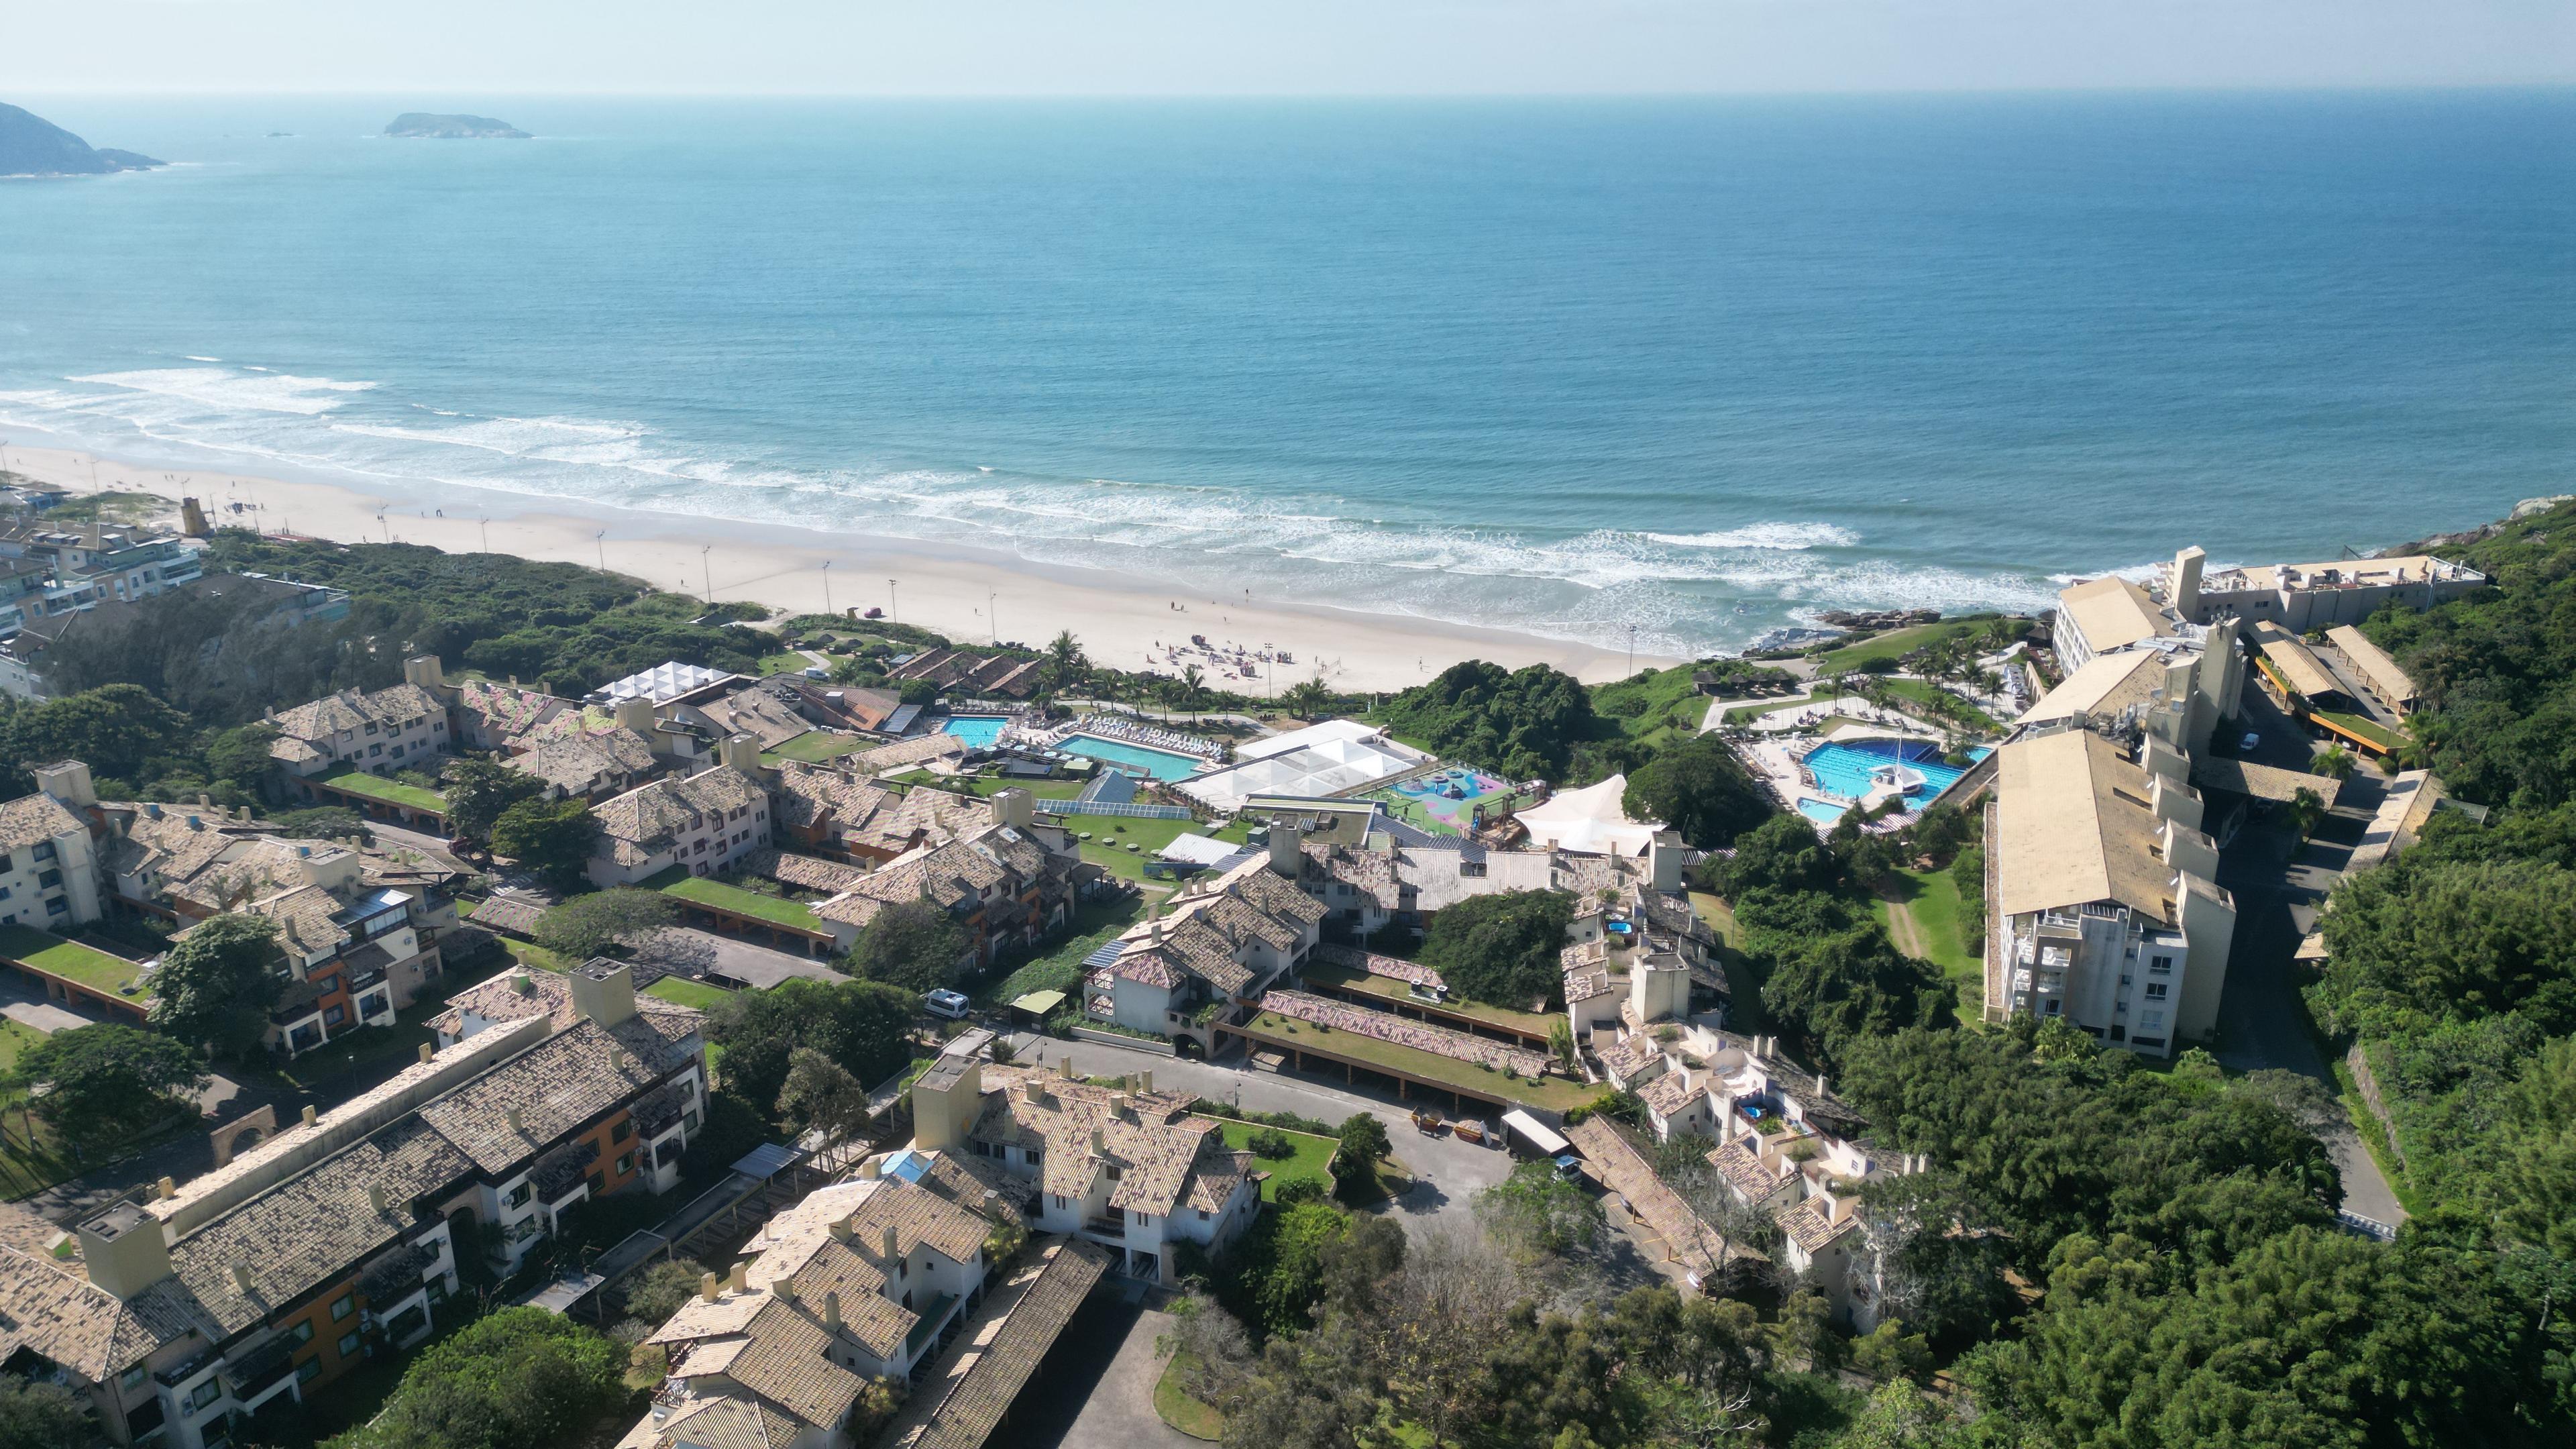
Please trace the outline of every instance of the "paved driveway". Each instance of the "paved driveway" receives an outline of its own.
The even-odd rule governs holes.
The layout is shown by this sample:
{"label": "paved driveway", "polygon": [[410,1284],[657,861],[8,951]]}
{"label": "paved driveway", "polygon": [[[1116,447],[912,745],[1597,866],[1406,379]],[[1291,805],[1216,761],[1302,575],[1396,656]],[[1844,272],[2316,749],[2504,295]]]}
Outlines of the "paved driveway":
{"label": "paved driveway", "polygon": [[1034,1449],[1196,1449],[1203,1443],[1171,1428],[1154,1412],[1153,1392],[1163,1367],[1155,1341],[1171,1328],[1170,1314],[1143,1308],[1118,1293],[1106,1281],[1073,1316],[990,1442]]}

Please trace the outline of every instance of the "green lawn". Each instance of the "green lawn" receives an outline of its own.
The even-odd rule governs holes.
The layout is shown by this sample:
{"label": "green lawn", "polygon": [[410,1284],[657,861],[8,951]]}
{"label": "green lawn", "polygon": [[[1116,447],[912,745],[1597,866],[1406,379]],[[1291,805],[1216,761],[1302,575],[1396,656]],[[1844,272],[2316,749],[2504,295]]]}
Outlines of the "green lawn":
{"label": "green lawn", "polygon": [[1440,1010],[1512,1031],[1529,1033],[1543,1041],[1559,1018],[1455,997],[1445,1004],[1426,1003],[1412,996],[1408,984],[1391,978],[1318,962],[1311,962],[1301,971],[1305,981],[1368,994],[1412,1006]]}
{"label": "green lawn", "polygon": [[1689,897],[1695,912],[1717,935],[1722,945],[1731,950],[1741,950],[1741,930],[1729,905],[1717,895],[1701,891],[1691,891]]}
{"label": "green lawn", "polygon": [[[1068,818],[1067,827],[1078,832],[1089,831],[1094,838],[1080,843],[1081,857],[1131,881],[1144,879],[1143,864],[1156,858],[1162,848],[1182,834],[1199,832],[1202,826],[1191,820],[1165,820],[1078,816]],[[1131,852],[1123,847],[1134,842],[1140,849]]]}
{"label": "green lawn", "polygon": [[320,777],[316,781],[347,793],[382,802],[444,814],[446,803],[440,793],[372,775],[351,766]]}
{"label": "green lawn", "polygon": [[1694,681],[1697,666],[1684,664],[1592,688],[1594,709],[1603,717],[1616,720],[1625,734],[1649,744],[1660,744],[1674,736],[1695,734],[1705,719],[1709,701],[1700,695]]}
{"label": "green lawn", "polygon": [[2404,742],[2403,736],[2387,729],[2362,715],[2337,712],[2316,710],[2311,712],[2318,720],[2328,722],[2352,735],[2375,744],[2384,750],[2393,751],[2401,747]]}
{"label": "green lawn", "polygon": [[1821,673],[1858,669],[1863,664],[1879,660],[1894,660],[1930,644],[1982,630],[1996,615],[1980,614],[1894,630],[1829,651],[1816,658]]}
{"label": "green lawn", "polygon": [[1183,1385],[1187,1374],[1193,1371],[1196,1357],[1185,1351],[1176,1351],[1158,1379],[1153,1395],[1156,1413],[1170,1428],[1191,1438],[1215,1443],[1223,1438],[1224,1418],[1217,1409],[1192,1396]]}
{"label": "green lawn", "polygon": [[685,978],[665,976],[646,988],[645,992],[667,1001],[701,1010],[710,1010],[732,997],[732,992]]}
{"label": "green lawn", "polygon": [[1345,1031],[1324,1031],[1314,1024],[1263,1011],[1245,1026],[1248,1034],[1274,1045],[1349,1058],[1364,1068],[1375,1066],[1422,1081],[1492,1099],[1498,1098],[1559,1111],[1590,1101],[1600,1090],[1561,1077],[1515,1078],[1446,1056]]}
{"label": "green lawn", "polygon": [[1902,943],[1904,934],[1890,917],[1901,907],[1919,932],[1922,957],[1941,969],[1951,979],[1972,979],[1980,977],[1983,963],[1966,945],[1961,926],[1961,902],[1955,883],[1946,871],[1920,871],[1901,869],[1891,878],[1891,886],[1902,898],[1896,902],[1881,897],[1873,903],[1881,918]]}
{"label": "green lawn", "polygon": [[801,653],[793,650],[761,657],[755,671],[763,677],[786,673],[800,672],[813,665],[813,661]]}
{"label": "green lawn", "polygon": [[516,963],[525,967],[559,973],[569,970],[570,965],[554,952],[539,946],[502,939],[501,943]]}
{"label": "green lawn", "polygon": [[807,905],[705,878],[686,876],[658,888],[664,895],[744,917],[816,933],[826,930]]}
{"label": "green lawn", "polygon": [[4,1017],[0,1017],[0,1075],[13,1070],[18,1059],[25,1051],[44,1038],[44,1034],[31,1027]]}
{"label": "green lawn", "polygon": [[1898,699],[1919,705],[1934,720],[1956,720],[1990,732],[2001,730],[2000,723],[1968,701],[1923,680],[1888,678],[1879,681],[1887,693]]}
{"label": "green lawn", "polygon": [[[1334,1138],[1298,1132],[1283,1132],[1296,1149],[1291,1157],[1276,1159],[1256,1156],[1255,1169],[1272,1174],[1262,1185],[1263,1201],[1275,1200],[1277,1190],[1283,1183],[1309,1177],[1324,1184],[1329,1195],[1331,1180],[1329,1165],[1337,1144]],[[1273,1130],[1252,1123],[1228,1120],[1221,1122],[1226,1146],[1231,1150],[1248,1152],[1253,1134]]]}
{"label": "green lawn", "polygon": [[1814,702],[1809,698],[1801,696],[1782,699],[1775,699],[1753,704],[1729,708],[1723,716],[1723,723],[1731,725],[1746,724],[1757,718],[1775,712],[1799,708]]}
{"label": "green lawn", "polygon": [[783,759],[809,763],[822,763],[874,747],[878,742],[855,736],[838,734],[822,730],[815,730],[787,741],[774,750],[762,754],[763,763],[774,765]]}
{"label": "green lawn", "polygon": [[135,983],[138,966],[109,953],[26,926],[0,926],[0,956],[112,996],[125,994],[122,989]]}

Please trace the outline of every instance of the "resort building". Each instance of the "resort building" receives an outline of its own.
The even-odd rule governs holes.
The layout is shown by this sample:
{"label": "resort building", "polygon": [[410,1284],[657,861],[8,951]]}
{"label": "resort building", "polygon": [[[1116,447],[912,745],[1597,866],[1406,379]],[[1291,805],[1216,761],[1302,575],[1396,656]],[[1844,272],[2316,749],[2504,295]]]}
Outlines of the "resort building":
{"label": "resort building", "polygon": [[675,1153],[704,1098],[698,1015],[637,1017],[622,968],[581,977],[597,989],[570,1030],[526,1020],[432,1052],[382,1085],[257,1143],[183,1187],[165,1178],[151,1200],[108,1210],[77,1225],[78,1263],[0,1245],[0,1352],[55,1376],[94,1405],[100,1429],[115,1443],[210,1449],[236,1437],[236,1418],[305,1398],[368,1358],[404,1350],[430,1336],[434,1306],[458,1290],[457,1255],[477,1251],[483,1224],[501,1224],[504,1262],[513,1264],[582,1199],[650,1183],[638,1160],[648,1151]]}
{"label": "resort building", "polygon": [[2257,670],[2287,705],[2297,701],[2328,709],[2347,710],[2356,706],[2348,691],[2304,641],[2289,631],[2266,620],[2255,620],[2246,626],[2245,635],[2257,651]]}
{"label": "resort building", "polygon": [[958,924],[967,946],[961,965],[987,965],[1009,950],[1036,945],[1071,919],[1081,886],[1098,872],[1081,862],[1074,837],[1057,825],[1038,823],[1029,793],[1014,789],[996,793],[987,825],[936,845],[922,845],[877,867],[848,888],[811,908],[814,916],[831,932],[837,950],[849,950],[868,923],[889,906],[914,901],[931,901]]}
{"label": "resort building", "polygon": [[[298,1056],[360,1026],[389,1025],[444,968],[439,950],[418,922],[419,898],[415,893],[365,884],[358,850],[328,842],[293,842],[263,838],[238,842],[190,883],[189,889],[215,888],[232,901],[220,914],[252,914],[274,923],[285,985],[271,1009],[267,1044]],[[201,920],[173,938],[183,939],[206,924]]]}
{"label": "resort building", "polygon": [[42,612],[51,615],[109,602],[129,602],[154,596],[198,578],[202,571],[198,553],[178,536],[156,537],[108,529],[94,521],[79,530],[51,530],[27,524],[0,529],[0,557],[20,559],[45,569],[51,579],[44,591]]}
{"label": "resort building", "polygon": [[2201,549],[2184,549],[2167,575],[2169,602],[2189,623],[2208,624],[2227,617],[2271,622],[2299,635],[2337,625],[2354,625],[2388,606],[2427,609],[2475,591],[2488,583],[2486,576],[2465,566],[2426,555],[2239,567],[2205,574]]}
{"label": "resort building", "polygon": [[408,682],[372,692],[344,691],[281,713],[271,710],[267,721],[279,731],[270,755],[291,781],[302,781],[348,768],[380,775],[405,768],[436,771],[432,756],[449,749],[450,738],[446,704],[418,685]]}
{"label": "resort building", "polygon": [[1149,908],[1149,917],[1086,960],[1087,977],[1081,989],[1086,1016],[1133,1031],[1194,1041],[1204,1053],[1212,1046],[1211,1017],[1233,1006],[1251,1004],[1275,982],[1301,968],[1319,939],[1326,908],[1291,880],[1304,857],[1293,831],[1275,826],[1269,852],[1247,859],[1221,876],[1191,883],[1165,902]]}
{"label": "resort building", "polygon": [[924,680],[943,690],[974,697],[1025,700],[1038,692],[1044,662],[1036,657],[980,656],[962,650],[936,649],[919,654],[895,667],[888,677],[899,681]]}
{"label": "resort building", "polygon": [[1247,1229],[1260,1209],[1254,1157],[1226,1149],[1218,1121],[1191,1114],[1187,1094],[1154,1092],[1149,1071],[1133,1091],[1094,1086],[1073,1076],[985,1064],[970,1054],[944,1055],[912,1088],[917,1150],[958,1152],[988,1161],[1036,1188],[1029,1214],[1033,1228],[1064,1234],[1106,1249],[1118,1270],[1157,1284],[1177,1281],[1175,1254],[1185,1242],[1213,1254]]}
{"label": "resort building", "polygon": [[702,705],[682,705],[673,712],[682,721],[702,724],[711,736],[721,738],[736,734],[753,735],[762,751],[772,751],[788,741],[812,732],[815,727],[800,712],[800,699],[794,687],[781,680],[764,680]]}
{"label": "resort building", "polygon": [[2009,742],[1999,750],[1987,835],[1991,877],[1985,977],[1986,1019],[2000,1022],[2015,1014],[2070,1020],[2110,1044],[2161,1056],[2214,1028],[2237,913],[2231,896],[2214,882],[2219,855],[2201,828],[2202,800],[2188,782],[2190,761],[2158,735],[2143,736],[2135,760],[2113,739],[2085,728],[2062,728]]}
{"label": "resort building", "polygon": [[1408,775],[1436,763],[1430,755],[1391,739],[1381,728],[1355,720],[1334,720],[1237,745],[1232,766],[1192,777],[1177,788],[1222,814],[1236,813],[1253,797],[1264,795],[1319,798],[1350,795]]}
{"label": "resort building", "polygon": [[2401,718],[2413,712],[2420,695],[2414,680],[2382,649],[2354,626],[2339,624],[2326,630],[2327,640],[2341,653],[2362,685],[2385,711]]}
{"label": "resort building", "polygon": [[[1645,1034],[1653,1026],[1707,1016],[1712,1026],[1723,1024],[1727,988],[1714,931],[1698,917],[1687,896],[1688,849],[1669,833],[1657,838],[1645,863],[1617,861],[1598,884],[1588,880],[1560,958],[1568,1021],[1577,1043],[1592,1043],[1597,1051],[1625,1036]],[[1601,1051],[1615,1078],[1621,1069]]]}
{"label": "resort building", "polygon": [[747,736],[735,736],[724,743],[724,763],[692,776],[657,780],[601,803],[594,811],[601,833],[587,872],[593,883],[603,889],[636,883],[678,864],[695,876],[712,876],[730,868],[739,858],[771,846],[770,798],[760,775],[756,744]]}
{"label": "resort building", "polygon": [[[2239,622],[2231,613],[2203,611],[2197,618],[2156,598],[2135,582],[2113,576],[2082,582],[2062,591],[2051,619],[2053,643],[2066,677],[2023,716],[2025,721],[2087,717],[2102,720],[2132,709],[2131,723],[2141,723],[2149,713],[2167,716],[2154,726],[2180,750],[2195,757],[2205,753],[2221,721],[2237,717],[2243,665],[2235,645]],[[2199,549],[2185,549],[2162,584],[2169,598],[2198,585]]]}
{"label": "resort building", "polygon": [[611,682],[585,696],[588,702],[610,706],[626,700],[642,700],[661,712],[675,706],[707,704],[751,682],[743,676],[710,668],[673,661]]}
{"label": "resort building", "polygon": [[649,781],[661,768],[649,738],[626,726],[613,723],[606,728],[540,742],[506,760],[510,768],[544,781],[546,800],[577,798],[598,802],[629,791]]}
{"label": "resort building", "polygon": [[6,863],[0,863],[0,926],[27,926],[52,931],[70,931],[97,921],[103,915],[101,883],[89,824],[78,811],[97,800],[87,766],[75,760],[34,767],[38,791],[0,805],[0,851],[6,851]]}
{"label": "resort building", "polygon": [[941,845],[985,829],[1000,819],[990,800],[935,789],[898,790],[876,783],[871,774],[839,766],[811,764],[787,760],[777,766],[772,779],[783,840],[808,852],[870,865],[888,862],[927,846]]}

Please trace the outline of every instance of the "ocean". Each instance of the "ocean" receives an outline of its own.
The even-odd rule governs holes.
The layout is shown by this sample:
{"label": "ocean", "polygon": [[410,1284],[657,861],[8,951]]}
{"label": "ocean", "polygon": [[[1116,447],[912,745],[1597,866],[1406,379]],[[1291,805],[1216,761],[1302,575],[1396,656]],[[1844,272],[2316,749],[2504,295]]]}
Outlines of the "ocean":
{"label": "ocean", "polygon": [[[2196,542],[2220,562],[2325,558],[2471,524],[2576,481],[2576,92],[2501,91],[1588,101],[935,102],[14,98],[89,139],[181,163],[147,175],[0,183],[0,435],[188,467],[327,478],[410,501],[454,485],[959,545],[1257,597],[1313,601],[1673,654],[1727,650],[1828,607],[2036,607],[2069,575],[2139,567]],[[530,142],[389,141],[373,134],[404,109],[472,109],[538,133]]]}

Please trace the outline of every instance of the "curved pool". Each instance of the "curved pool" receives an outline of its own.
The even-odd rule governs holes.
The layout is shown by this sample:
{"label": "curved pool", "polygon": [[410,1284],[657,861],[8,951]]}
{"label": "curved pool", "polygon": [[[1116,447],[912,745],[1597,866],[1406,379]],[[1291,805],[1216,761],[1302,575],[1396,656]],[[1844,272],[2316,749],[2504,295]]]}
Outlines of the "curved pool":
{"label": "curved pool", "polygon": [[[1952,785],[1969,767],[1944,763],[1940,746],[1932,741],[1878,738],[1818,744],[1801,762],[1812,776],[1816,790],[1852,801],[1866,797],[1877,784],[1874,773],[1893,764],[1922,776],[1922,786],[1905,792],[1912,801],[1927,802]],[[1972,763],[1991,752],[1980,746],[1968,752]],[[1806,810],[1802,800],[1800,812],[1821,818]]]}

